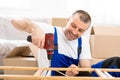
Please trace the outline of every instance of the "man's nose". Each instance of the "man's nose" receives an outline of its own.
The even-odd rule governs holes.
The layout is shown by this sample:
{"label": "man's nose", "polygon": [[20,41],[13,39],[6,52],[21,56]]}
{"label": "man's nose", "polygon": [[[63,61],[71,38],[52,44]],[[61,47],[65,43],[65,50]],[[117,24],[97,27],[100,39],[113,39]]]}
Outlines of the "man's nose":
{"label": "man's nose", "polygon": [[78,34],[78,30],[76,28],[74,31],[73,29],[73,34],[76,35]]}

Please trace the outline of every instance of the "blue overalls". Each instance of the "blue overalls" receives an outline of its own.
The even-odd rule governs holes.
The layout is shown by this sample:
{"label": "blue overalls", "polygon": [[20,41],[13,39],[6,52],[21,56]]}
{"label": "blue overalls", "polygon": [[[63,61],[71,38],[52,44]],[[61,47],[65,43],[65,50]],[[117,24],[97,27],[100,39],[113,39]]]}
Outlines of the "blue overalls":
{"label": "blue overalls", "polygon": [[[92,65],[92,68],[102,68],[115,69],[120,69],[120,57],[111,57],[107,59],[99,62],[95,64]],[[115,77],[120,77],[120,72],[109,72],[109,74]],[[92,76],[94,76],[98,77],[99,76],[95,73],[97,72],[92,72]]]}
{"label": "blue overalls", "polygon": [[[69,57],[62,54],[59,54],[58,49],[58,42],[57,38],[58,40],[57,34],[57,30],[58,29],[54,28],[55,32],[54,33],[54,45],[55,47],[53,57],[51,61],[51,67],[68,67],[72,64],[78,65],[80,55],[81,51],[81,47],[82,41],[80,37],[78,40],[78,55],[77,59],[74,59]],[[58,74],[57,73],[56,71],[52,71],[52,74],[50,75],[54,76]]]}

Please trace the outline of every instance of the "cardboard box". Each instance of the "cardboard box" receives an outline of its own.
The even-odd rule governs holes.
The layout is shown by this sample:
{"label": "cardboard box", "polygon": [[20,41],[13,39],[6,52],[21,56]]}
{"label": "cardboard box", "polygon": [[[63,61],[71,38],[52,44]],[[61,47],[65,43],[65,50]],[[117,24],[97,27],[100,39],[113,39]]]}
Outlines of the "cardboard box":
{"label": "cardboard box", "polygon": [[[27,46],[23,46],[14,48],[4,59],[4,66],[20,66],[24,67],[22,66],[27,67],[38,67],[38,64],[36,59],[33,55],[34,53],[35,55],[37,51],[37,47],[36,49],[32,46],[34,45],[31,45]],[[24,71],[26,70],[23,71],[19,70],[6,70],[5,69],[4,74],[11,74],[18,75],[16,74],[20,75],[18,74],[25,75],[32,75],[37,71],[29,70]],[[30,49],[33,48],[32,50]]]}
{"label": "cardboard box", "polygon": [[66,24],[67,23],[67,19],[65,18],[52,18],[52,25],[55,26],[59,26],[64,27]]}
{"label": "cardboard box", "polygon": [[92,27],[91,35],[90,39],[90,43],[92,55],[93,58],[101,58],[99,59],[104,58],[104,59],[115,56],[120,56],[120,27],[114,27],[116,26],[110,27],[105,27],[99,26],[101,27]]}

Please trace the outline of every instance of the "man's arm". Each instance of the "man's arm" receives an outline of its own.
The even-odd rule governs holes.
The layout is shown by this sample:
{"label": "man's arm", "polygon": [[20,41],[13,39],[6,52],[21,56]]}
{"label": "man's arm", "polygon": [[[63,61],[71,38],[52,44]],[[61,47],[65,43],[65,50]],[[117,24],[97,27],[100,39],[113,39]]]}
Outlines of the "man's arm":
{"label": "man's arm", "polygon": [[[81,59],[80,62],[80,67],[83,68],[91,68],[91,60],[89,59]],[[91,76],[91,72],[89,71],[81,71],[75,76]]]}
{"label": "man's arm", "polygon": [[25,19],[27,18],[20,20],[16,20],[14,19],[11,21],[13,25],[16,29],[30,33],[31,33],[32,39],[32,43],[39,47],[39,48],[43,48],[44,46],[45,38],[45,34],[43,30],[39,27],[38,26],[38,25],[34,23],[29,19]]}
{"label": "man's arm", "polygon": [[80,65],[80,67],[85,68],[91,68],[91,60],[89,59],[80,59],[79,63]]}
{"label": "man's arm", "polygon": [[35,27],[30,25],[34,25],[33,24],[31,21],[31,20],[25,18],[25,19],[18,20],[14,19],[11,20],[11,22],[16,29],[30,33],[32,32],[31,28],[32,29]]}

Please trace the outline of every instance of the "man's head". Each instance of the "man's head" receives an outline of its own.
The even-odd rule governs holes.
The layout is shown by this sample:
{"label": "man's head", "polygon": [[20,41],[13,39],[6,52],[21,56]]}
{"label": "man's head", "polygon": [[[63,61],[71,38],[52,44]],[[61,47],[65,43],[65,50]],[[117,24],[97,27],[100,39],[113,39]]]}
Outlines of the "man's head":
{"label": "man's head", "polygon": [[69,40],[73,40],[79,38],[89,27],[91,22],[91,18],[89,14],[86,12],[82,10],[77,10],[77,12],[76,10],[68,20],[68,22],[65,28],[64,27],[64,32],[66,36],[68,39]]}

